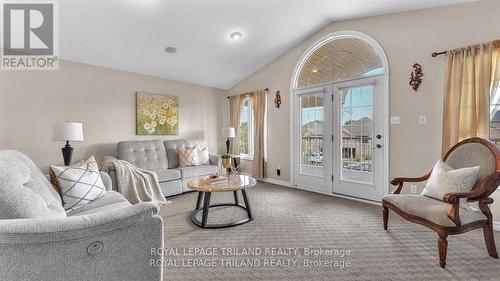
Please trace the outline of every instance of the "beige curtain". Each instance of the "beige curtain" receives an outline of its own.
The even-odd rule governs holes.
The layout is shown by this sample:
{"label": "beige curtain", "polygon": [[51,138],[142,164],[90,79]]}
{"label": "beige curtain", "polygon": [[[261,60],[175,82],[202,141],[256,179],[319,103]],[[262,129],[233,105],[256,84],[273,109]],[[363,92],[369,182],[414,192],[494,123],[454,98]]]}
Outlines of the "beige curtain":
{"label": "beige curtain", "polygon": [[243,101],[242,97],[238,95],[239,96],[230,96],[229,98],[230,110],[230,127],[236,128],[235,129],[236,135],[234,139],[232,140],[231,151],[229,151],[233,154],[239,154],[240,150],[239,142],[240,140],[240,127],[239,125],[240,121],[241,105]]}
{"label": "beige curtain", "polygon": [[443,155],[455,144],[464,139],[472,137],[476,137],[489,138],[489,102],[493,83],[492,77],[497,75],[492,66],[494,44],[492,42],[468,47],[447,52],[446,57],[447,64],[445,93],[443,107],[443,128],[442,151]]}
{"label": "beige curtain", "polygon": [[500,108],[500,52],[500,40],[492,43],[492,74],[491,79],[490,100],[490,104],[495,104],[495,106],[490,108],[490,119]]}
{"label": "beige curtain", "polygon": [[265,90],[261,90],[252,93],[251,96],[253,108],[254,124],[254,151],[253,160],[252,175],[257,178],[264,178],[264,132],[266,97]]}

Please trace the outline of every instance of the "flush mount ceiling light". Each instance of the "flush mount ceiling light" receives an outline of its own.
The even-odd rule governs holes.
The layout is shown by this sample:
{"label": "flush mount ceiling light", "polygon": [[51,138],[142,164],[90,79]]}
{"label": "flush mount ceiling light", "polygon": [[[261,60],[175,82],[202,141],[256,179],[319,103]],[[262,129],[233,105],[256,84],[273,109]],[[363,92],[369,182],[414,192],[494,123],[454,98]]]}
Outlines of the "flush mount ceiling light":
{"label": "flush mount ceiling light", "polygon": [[318,71],[318,69],[314,69],[313,68],[312,73],[317,73]]}
{"label": "flush mount ceiling light", "polygon": [[165,48],[165,51],[170,54],[173,54],[177,52],[177,48],[176,48],[172,46],[169,46]]}
{"label": "flush mount ceiling light", "polygon": [[242,33],[238,32],[234,32],[230,34],[231,39],[232,39],[236,41],[240,39],[242,37]]}

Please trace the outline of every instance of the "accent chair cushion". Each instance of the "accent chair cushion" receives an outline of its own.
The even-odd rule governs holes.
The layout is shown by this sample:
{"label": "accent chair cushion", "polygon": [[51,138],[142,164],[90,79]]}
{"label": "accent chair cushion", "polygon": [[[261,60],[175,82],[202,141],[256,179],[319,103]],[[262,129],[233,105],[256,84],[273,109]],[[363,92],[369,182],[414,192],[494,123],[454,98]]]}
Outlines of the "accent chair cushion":
{"label": "accent chair cushion", "polygon": [[64,208],[67,212],[80,208],[86,204],[95,200],[106,194],[106,190],[98,169],[98,165],[93,156],[86,161],[70,166],[52,166],[50,167],[56,176],[59,184]]}
{"label": "accent chair cushion", "polygon": [[[442,201],[445,194],[453,192],[467,192],[472,190],[476,181],[478,172],[480,167],[479,166],[473,167],[468,167],[459,169],[455,169],[441,160],[440,160],[435,164],[430,177],[421,195],[434,198]],[[467,202],[463,199],[460,205],[461,207],[468,208]]]}
{"label": "accent chair cushion", "polygon": [[63,208],[59,194],[52,187],[50,183],[43,173],[39,170],[30,158],[20,152],[12,150],[2,150],[0,153],[0,219],[36,218],[57,217],[65,217],[66,213]]}
{"label": "accent chair cushion", "polygon": [[198,151],[199,149],[197,144],[195,147],[187,148],[189,147],[179,148],[181,147],[176,147],[179,160],[179,167],[184,168],[182,167],[196,166],[200,165]]}
{"label": "accent chair cushion", "polygon": [[[447,215],[452,205],[445,202],[421,195],[409,194],[391,194],[384,197],[383,201],[390,203],[399,209],[408,214],[422,218],[423,218],[435,224],[446,227],[452,227],[456,226],[455,224]],[[486,216],[481,212],[477,210],[468,210],[460,208],[459,213],[462,225],[468,224],[476,221],[487,220]]]}
{"label": "accent chair cushion", "polygon": [[458,147],[453,151],[451,152],[446,161],[446,163],[455,169],[478,166],[480,167],[477,177],[476,184],[478,183],[486,177],[496,171],[496,162],[495,158],[493,154],[488,147],[483,144],[479,143],[467,143]]}

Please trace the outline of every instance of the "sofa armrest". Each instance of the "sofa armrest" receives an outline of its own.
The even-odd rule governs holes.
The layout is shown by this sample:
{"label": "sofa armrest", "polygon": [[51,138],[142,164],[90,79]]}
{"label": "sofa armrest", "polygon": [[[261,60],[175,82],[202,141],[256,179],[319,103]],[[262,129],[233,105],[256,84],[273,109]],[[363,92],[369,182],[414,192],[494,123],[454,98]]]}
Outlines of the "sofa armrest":
{"label": "sofa armrest", "polygon": [[145,202],[123,208],[106,212],[77,216],[49,218],[19,219],[0,220],[0,244],[11,243],[48,243],[82,238],[88,236],[97,235],[116,230],[149,220],[156,216],[159,211],[159,207],[154,203],[148,202]]}
{"label": "sofa armrest", "polygon": [[162,267],[151,266],[151,259],[160,260],[162,256],[152,256],[152,249],[163,248],[163,220],[158,214],[158,206],[153,203],[141,203],[135,205],[107,212],[69,217],[26,219],[0,220],[0,264],[2,264],[2,281],[32,280],[33,276],[37,276],[37,280],[162,280]]}
{"label": "sofa armrest", "polygon": [[209,161],[211,165],[218,165],[219,161],[219,155],[214,153],[209,153]]}
{"label": "sofa armrest", "polygon": [[106,190],[107,191],[111,191],[112,189],[112,182],[111,178],[109,174],[103,171],[100,171],[100,175]]}

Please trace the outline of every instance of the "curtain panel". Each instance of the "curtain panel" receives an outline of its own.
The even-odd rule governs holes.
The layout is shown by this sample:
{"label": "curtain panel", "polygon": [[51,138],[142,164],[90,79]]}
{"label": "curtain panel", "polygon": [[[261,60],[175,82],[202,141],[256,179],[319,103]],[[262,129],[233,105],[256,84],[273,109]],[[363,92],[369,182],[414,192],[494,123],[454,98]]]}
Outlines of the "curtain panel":
{"label": "curtain panel", "polygon": [[254,150],[252,170],[252,175],[257,178],[264,178],[264,160],[264,149],[265,151],[264,142],[264,133],[266,97],[265,90],[261,90],[252,93],[251,95],[253,108],[254,122]]}
{"label": "curtain panel", "polygon": [[447,52],[446,57],[446,81],[443,108],[443,126],[442,153],[446,153],[454,144],[464,139],[472,137],[479,137],[488,139],[489,135],[490,107],[490,101],[492,99],[499,82],[500,70],[499,48],[500,44],[496,41],[454,50]]}
{"label": "curtain panel", "polygon": [[230,96],[229,98],[230,112],[230,127],[236,128],[235,129],[235,137],[232,142],[231,151],[229,151],[233,154],[239,154],[240,152],[240,123],[241,107],[244,100],[241,96],[237,95],[239,96]]}

